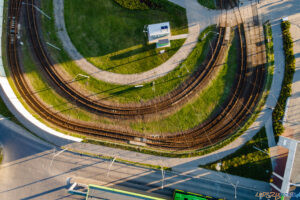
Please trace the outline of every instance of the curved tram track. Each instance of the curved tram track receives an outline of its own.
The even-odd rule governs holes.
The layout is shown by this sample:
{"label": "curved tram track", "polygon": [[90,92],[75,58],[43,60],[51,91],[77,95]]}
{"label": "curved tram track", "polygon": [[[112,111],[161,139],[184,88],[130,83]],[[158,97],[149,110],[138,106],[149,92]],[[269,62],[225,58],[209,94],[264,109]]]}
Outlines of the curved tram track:
{"label": "curved tram track", "polygon": [[32,45],[41,67],[50,78],[57,89],[69,99],[76,102],[77,105],[89,109],[90,111],[97,112],[103,115],[114,118],[133,118],[140,117],[151,114],[156,114],[160,112],[183,104],[190,97],[194,95],[208,83],[213,75],[218,70],[217,62],[224,54],[225,49],[222,50],[223,39],[225,34],[224,28],[219,29],[219,36],[215,46],[217,47],[211,52],[209,61],[203,66],[198,68],[198,70],[192,74],[189,78],[176,89],[172,91],[163,97],[157,98],[153,101],[146,102],[139,105],[136,104],[132,105],[109,105],[102,102],[91,99],[75,89],[63,79],[53,66],[54,66],[44,48],[38,29],[38,25],[35,9],[32,5],[34,5],[34,0],[27,0],[26,9],[27,7],[27,19]]}
{"label": "curved tram track", "polygon": [[[21,95],[29,106],[43,118],[49,121],[59,127],[92,137],[97,138],[128,143],[129,141],[140,140],[148,146],[173,150],[178,150],[197,149],[210,146],[223,140],[230,136],[236,130],[243,125],[245,121],[250,115],[261,95],[264,81],[264,66],[254,67],[247,65],[246,50],[246,45],[243,36],[242,29],[238,28],[240,47],[240,68],[233,88],[230,95],[220,108],[219,112],[208,120],[194,128],[180,133],[165,134],[164,136],[148,135],[120,130],[114,130],[101,127],[91,126],[82,122],[80,123],[69,120],[52,112],[43,105],[32,93],[23,76],[19,65],[19,61],[17,36],[18,30],[16,25],[19,20],[20,14],[21,1],[15,0],[10,0],[9,15],[9,31],[7,43],[9,65],[15,84]],[[220,36],[213,54],[212,59],[208,62],[216,62],[221,59],[219,55],[227,48],[224,39],[224,29],[220,28]],[[40,52],[38,56],[47,56],[43,50],[39,39],[32,36],[37,35],[37,30],[30,29],[35,52]],[[123,110],[121,109],[119,115],[126,114],[130,116],[150,113],[147,106],[145,110],[133,108]],[[29,6],[35,1],[27,2],[27,14],[29,22],[36,28],[35,14],[35,10],[33,6]],[[198,82],[194,81],[188,82],[184,84],[185,88],[190,88],[182,91],[194,91],[201,82],[200,75],[192,77],[194,80],[199,78]],[[76,101],[81,101],[86,104],[88,100],[84,98],[74,97]],[[183,92],[180,96],[179,100],[186,98],[190,93]],[[48,65],[46,58],[42,64],[46,71],[48,68],[43,65]],[[60,81],[55,78],[55,74],[49,74],[54,81]],[[64,83],[56,83],[61,84],[60,88],[68,88]],[[170,106],[165,102],[161,109]],[[202,82],[205,76],[209,76],[208,74],[202,74]],[[117,111],[112,109],[110,113],[116,113]]]}

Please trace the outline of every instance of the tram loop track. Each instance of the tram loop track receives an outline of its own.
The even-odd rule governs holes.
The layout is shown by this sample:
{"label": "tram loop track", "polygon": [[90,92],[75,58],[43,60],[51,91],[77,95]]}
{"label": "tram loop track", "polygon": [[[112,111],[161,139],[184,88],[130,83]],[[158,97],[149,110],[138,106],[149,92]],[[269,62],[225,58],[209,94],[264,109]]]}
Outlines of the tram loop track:
{"label": "tram loop track", "polygon": [[[205,122],[190,130],[179,133],[166,134],[165,136],[150,135],[119,130],[112,130],[101,127],[89,126],[84,123],[74,122],[71,120],[66,120],[64,117],[56,115],[50,111],[33,95],[25,81],[19,66],[19,62],[16,39],[17,30],[13,36],[9,35],[8,45],[9,63],[13,79],[21,95],[29,106],[43,118],[46,119],[55,125],[62,128],[80,133],[91,137],[113,141],[125,142],[132,141],[138,138],[144,138],[144,143],[151,147],[155,147],[164,149],[177,150],[196,149],[206,147],[221,141],[230,136],[236,129],[240,127],[249,116],[254,108],[262,91],[264,79],[264,67],[258,67],[255,69],[247,68],[245,52],[246,46],[244,39],[242,37],[240,27],[239,29],[240,45],[241,49],[240,70],[236,84],[238,86],[233,89],[232,94],[221,107],[220,112]],[[10,21],[10,31],[13,18],[17,22],[20,14],[20,1],[14,0],[10,0],[10,11],[9,15]],[[28,11],[35,13],[34,7],[26,5]],[[247,78],[246,71],[250,74]],[[11,42],[13,38],[14,42]]]}
{"label": "tram loop track", "polygon": [[[136,104],[132,105],[110,105],[104,104],[100,101],[96,101],[91,99],[72,88],[71,85],[66,82],[55,69],[45,50],[39,35],[35,12],[36,11],[27,11],[31,41],[34,49],[42,68],[53,82],[57,89],[61,90],[64,95],[69,99],[74,99],[77,105],[88,109],[93,112],[97,112],[104,116],[115,118],[120,118],[124,119],[133,118],[140,118],[146,115],[154,114],[155,115],[160,112],[171,109],[173,107],[178,107],[184,103],[193,96],[195,96],[210,80],[215,73],[218,67],[215,62],[219,57],[224,55],[224,53],[220,51],[225,32],[224,28],[219,30],[219,35],[216,47],[213,52],[210,59],[205,67],[201,67],[176,89],[170,92],[163,97],[156,98],[156,100],[140,105]],[[26,4],[27,10],[31,8],[30,4],[34,4],[34,0],[30,1],[27,1],[28,5]]]}

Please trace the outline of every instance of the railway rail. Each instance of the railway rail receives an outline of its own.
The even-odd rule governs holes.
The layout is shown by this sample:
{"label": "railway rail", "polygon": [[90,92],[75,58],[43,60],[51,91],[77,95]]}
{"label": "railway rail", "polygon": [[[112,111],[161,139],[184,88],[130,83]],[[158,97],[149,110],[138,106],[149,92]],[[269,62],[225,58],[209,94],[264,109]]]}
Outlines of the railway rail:
{"label": "railway rail", "polygon": [[[248,62],[247,57],[245,40],[242,28],[239,25],[238,29],[240,48],[240,59],[239,64],[240,68],[233,88],[230,95],[227,99],[220,107],[221,109],[213,116],[205,122],[190,130],[177,133],[167,133],[162,136],[154,135],[149,135],[121,130],[115,130],[88,125],[82,122],[76,122],[57,115],[46,108],[32,93],[22,74],[19,63],[17,35],[18,30],[15,24],[18,23],[20,16],[21,1],[17,0],[11,0],[9,8],[9,31],[7,43],[9,65],[15,84],[21,95],[30,107],[43,118],[51,122],[51,123],[64,129],[74,131],[91,137],[113,141],[123,142],[127,143],[131,141],[138,141],[143,143],[148,146],[172,150],[182,150],[197,149],[207,147],[217,143],[227,138],[236,130],[243,125],[245,121],[251,114],[262,92],[264,80],[264,66],[253,66]],[[27,1],[27,9],[28,19],[34,18],[35,10],[33,6],[34,2]],[[224,43],[225,36],[219,38],[220,48],[219,50],[222,54],[226,46]],[[38,45],[33,45],[36,50],[42,52]],[[31,23],[36,27],[36,22],[34,19]],[[222,57],[216,56],[216,62]],[[196,84],[190,88],[195,88]],[[255,59],[263,59],[257,57]],[[38,44],[41,41],[37,40]]]}
{"label": "railway rail", "polygon": [[57,89],[61,90],[60,94],[64,94],[67,98],[75,101],[77,105],[89,109],[90,111],[97,112],[103,115],[114,118],[135,118],[145,116],[145,115],[156,114],[162,111],[170,109],[173,107],[177,107],[185,102],[193,95],[197,94],[210,80],[217,68],[216,61],[223,55],[220,51],[222,44],[225,31],[222,27],[219,31],[219,36],[216,44],[216,48],[210,54],[211,57],[205,66],[199,67],[199,69],[195,72],[183,83],[176,89],[172,91],[163,97],[156,98],[155,100],[138,105],[139,104],[129,105],[110,105],[106,104],[101,101],[91,99],[75,89],[62,78],[55,68],[45,50],[39,35],[37,18],[33,7],[34,3],[34,0],[27,0],[26,9],[27,7],[27,18],[31,40],[33,48],[42,68],[53,82]]}

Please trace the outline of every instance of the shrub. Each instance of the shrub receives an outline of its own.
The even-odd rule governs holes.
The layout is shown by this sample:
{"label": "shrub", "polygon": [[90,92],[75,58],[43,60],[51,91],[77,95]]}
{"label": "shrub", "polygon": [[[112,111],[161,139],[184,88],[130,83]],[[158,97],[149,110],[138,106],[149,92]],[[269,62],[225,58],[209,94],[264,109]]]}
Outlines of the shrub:
{"label": "shrub", "polygon": [[272,168],[270,156],[267,154],[255,149],[254,146],[264,151],[269,153],[268,144],[265,128],[263,127],[256,135],[241,148],[235,152],[221,159],[205,165],[198,165],[200,167],[212,170],[216,170],[216,165],[221,162],[222,166],[220,171],[227,173],[240,176],[251,178],[264,181],[269,181],[272,172]]}
{"label": "shrub", "polygon": [[290,22],[286,21],[285,21],[281,23],[281,24],[283,40],[283,44],[285,55],[285,70],[284,77],[281,90],[280,95],[274,110],[272,114],[273,126],[275,136],[277,141],[278,141],[279,136],[283,133],[284,129],[282,122],[280,122],[283,118],[287,99],[291,94],[291,87],[295,70],[295,57],[293,51],[293,41],[289,30],[290,28]]}
{"label": "shrub", "polygon": [[146,10],[152,8],[150,9],[155,9],[160,8],[164,5],[165,1],[164,3],[165,0],[113,0],[116,2],[121,6],[132,10]]}
{"label": "shrub", "polygon": [[145,10],[150,8],[145,3],[140,0],[115,0],[115,2],[117,2],[120,6],[133,10]]}

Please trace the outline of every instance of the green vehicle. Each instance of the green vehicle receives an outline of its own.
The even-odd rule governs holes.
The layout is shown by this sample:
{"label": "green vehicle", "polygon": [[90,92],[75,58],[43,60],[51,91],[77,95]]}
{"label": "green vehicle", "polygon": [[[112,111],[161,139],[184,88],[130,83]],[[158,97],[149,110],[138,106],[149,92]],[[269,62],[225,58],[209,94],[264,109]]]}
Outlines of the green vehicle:
{"label": "green vehicle", "polygon": [[181,190],[175,190],[173,194],[173,200],[222,200],[224,199],[220,199],[212,197],[211,197],[204,195],[188,192],[185,192]]}

